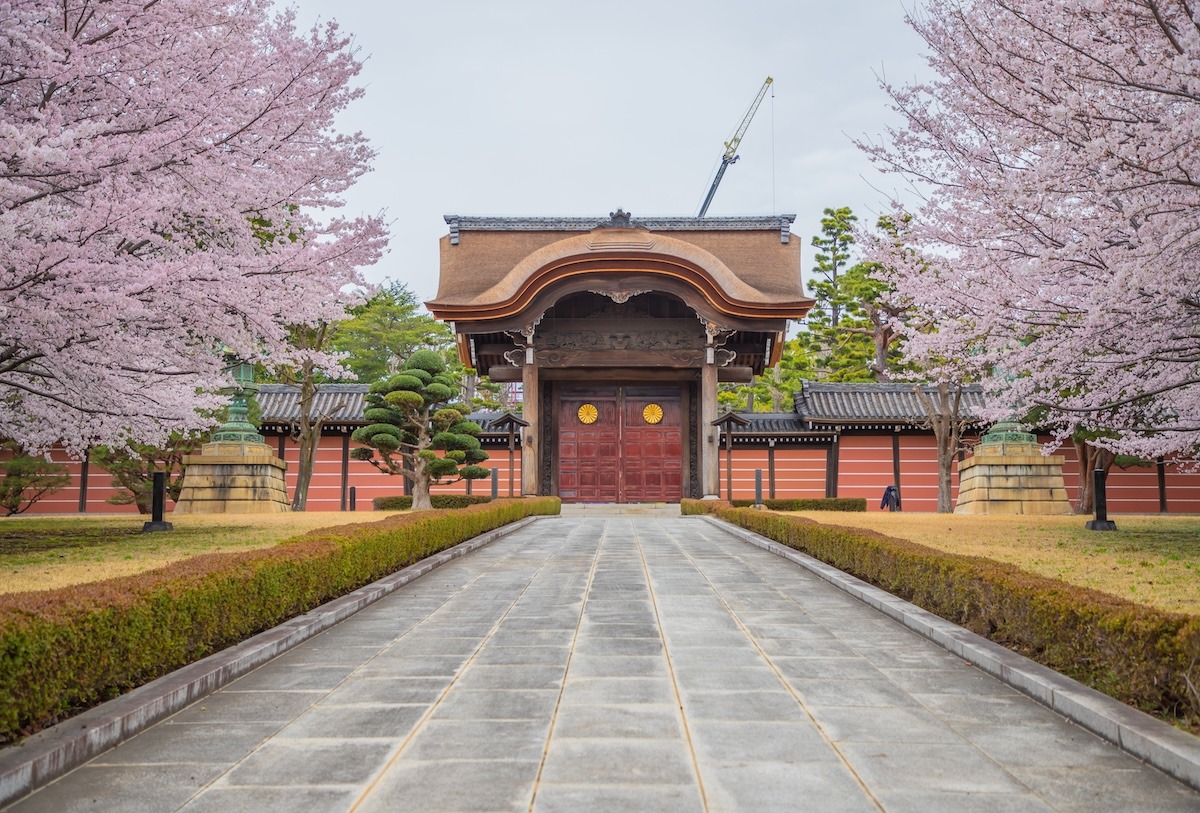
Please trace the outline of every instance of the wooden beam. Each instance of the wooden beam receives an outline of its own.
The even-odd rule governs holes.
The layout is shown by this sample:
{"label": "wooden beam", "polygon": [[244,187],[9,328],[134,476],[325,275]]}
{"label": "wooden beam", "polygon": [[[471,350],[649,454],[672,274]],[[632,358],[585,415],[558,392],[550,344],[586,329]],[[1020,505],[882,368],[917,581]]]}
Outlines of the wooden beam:
{"label": "wooden beam", "polygon": [[537,365],[542,368],[622,367],[699,368],[704,362],[705,353],[704,349],[663,350],[537,350]]}
{"label": "wooden beam", "polygon": [[752,368],[743,366],[731,366],[727,367],[718,368],[718,382],[725,382],[748,383],[753,381],[754,376]]}
{"label": "wooden beam", "polygon": [[523,380],[523,369],[520,367],[514,367],[510,365],[495,365],[488,368],[487,373],[488,378],[494,382],[515,382]]}
{"label": "wooden beam", "polygon": [[620,368],[586,369],[572,368],[542,370],[542,380],[569,381],[585,381],[589,382],[600,381],[618,381],[622,382],[633,381],[643,382],[676,381],[690,381],[698,379],[699,370],[693,369]]}

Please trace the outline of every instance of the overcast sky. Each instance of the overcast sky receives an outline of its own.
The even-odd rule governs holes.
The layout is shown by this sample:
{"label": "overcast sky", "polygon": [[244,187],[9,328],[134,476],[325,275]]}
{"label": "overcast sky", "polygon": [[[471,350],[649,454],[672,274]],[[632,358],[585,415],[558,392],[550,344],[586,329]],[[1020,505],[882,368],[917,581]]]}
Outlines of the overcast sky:
{"label": "overcast sky", "polygon": [[334,18],[355,40],[366,66],[358,78],[367,94],[342,117],[342,130],[363,130],[379,153],[374,170],[347,195],[347,214],[386,212],[392,235],[390,253],[366,275],[371,281],[400,280],[426,301],[437,292],[438,239],[448,232],[443,215],[603,216],[620,207],[636,216],[696,216],[728,140],[769,74],[775,81],[741,144],[739,161],[727,170],[708,216],[795,214],[805,273],[812,264],[811,236],[817,233],[823,208],[849,205],[862,220],[872,222],[897,184],[877,173],[850,141],[852,137],[875,136],[896,120],[876,76],[903,83],[925,75],[922,43],[903,22],[906,0],[743,0],[736,2],[649,0],[634,3],[556,2],[548,0],[296,0],[301,25]]}

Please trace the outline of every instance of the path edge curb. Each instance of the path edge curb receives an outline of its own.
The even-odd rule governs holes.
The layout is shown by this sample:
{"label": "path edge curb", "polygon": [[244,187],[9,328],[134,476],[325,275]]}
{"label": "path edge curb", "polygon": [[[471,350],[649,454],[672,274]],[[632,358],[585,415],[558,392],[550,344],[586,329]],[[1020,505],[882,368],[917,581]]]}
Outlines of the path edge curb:
{"label": "path edge curb", "polygon": [[0,807],[8,806],[91,759],[380,600],[440,566],[548,517],[540,515],[527,517],[479,535],[433,555],[269,629],[41,731],[0,751]]}
{"label": "path edge curb", "polygon": [[699,517],[761,549],[793,562],[1014,688],[1192,788],[1200,791],[1200,739],[953,623],[817,559],[721,519],[709,516]]}

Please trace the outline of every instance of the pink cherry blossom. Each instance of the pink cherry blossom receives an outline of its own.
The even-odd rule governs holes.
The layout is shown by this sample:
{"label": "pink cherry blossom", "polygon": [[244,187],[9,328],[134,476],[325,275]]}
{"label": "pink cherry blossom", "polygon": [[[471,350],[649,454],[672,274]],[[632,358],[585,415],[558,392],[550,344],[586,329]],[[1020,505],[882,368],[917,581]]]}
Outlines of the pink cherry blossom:
{"label": "pink cherry blossom", "polygon": [[912,252],[864,235],[870,257],[892,265],[897,298],[916,307],[907,331],[907,349],[931,363],[934,377],[948,378],[973,368],[997,390],[996,415],[1042,407],[1041,420],[1065,438],[1078,427],[1109,432],[1108,448],[1147,456],[1196,450],[1200,432],[1200,6],[1180,0],[926,0],[908,21],[925,40],[935,80],[903,87],[885,86],[906,124],[862,145],[880,166],[907,178],[923,197],[908,236]]}
{"label": "pink cherry blossom", "polygon": [[387,238],[380,217],[349,219],[330,216],[344,191],[369,169],[374,154],[361,134],[338,134],[335,114],[362,93],[350,84],[360,68],[351,43],[333,23],[301,33],[291,12],[274,13],[268,0],[136,0],[0,0],[0,433],[35,451],[60,443],[75,451],[128,437],[154,443],[173,430],[203,426],[202,411],[224,403],[217,390],[229,383],[223,354],[287,364],[297,352],[287,344],[287,327],[338,319],[362,282],[358,269],[379,259]]}

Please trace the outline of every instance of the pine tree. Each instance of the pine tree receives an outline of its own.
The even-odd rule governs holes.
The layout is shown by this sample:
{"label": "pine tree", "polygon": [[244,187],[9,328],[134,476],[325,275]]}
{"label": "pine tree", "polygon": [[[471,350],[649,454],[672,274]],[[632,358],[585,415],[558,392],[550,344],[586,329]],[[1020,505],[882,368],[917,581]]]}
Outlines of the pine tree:
{"label": "pine tree", "polygon": [[421,350],[412,354],[399,372],[372,385],[367,398],[369,406],[363,416],[372,423],[355,431],[351,439],[365,445],[352,453],[356,459],[367,461],[384,473],[405,475],[413,484],[413,510],[431,509],[430,485],[489,477],[490,472],[478,465],[488,458],[478,439],[481,429],[478,424],[465,419],[463,411],[452,404],[461,396],[461,378],[447,367],[440,354],[431,350]]}

